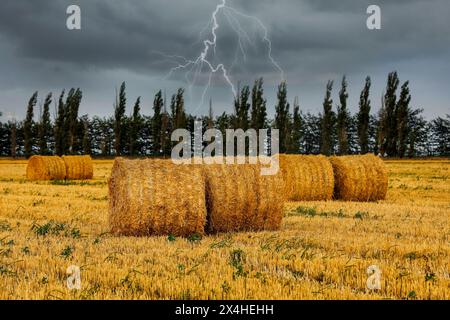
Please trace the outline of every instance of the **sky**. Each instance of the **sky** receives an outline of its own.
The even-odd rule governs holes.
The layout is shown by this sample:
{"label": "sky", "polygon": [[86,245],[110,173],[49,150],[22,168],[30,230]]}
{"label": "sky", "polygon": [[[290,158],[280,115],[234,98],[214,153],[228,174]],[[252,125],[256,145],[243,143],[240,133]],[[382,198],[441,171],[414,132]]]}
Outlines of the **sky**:
{"label": "sky", "polygon": [[[338,102],[338,93],[342,75],[347,75],[350,112],[357,112],[360,91],[368,74],[372,80],[371,100],[373,113],[378,111],[389,71],[398,71],[401,83],[409,79],[412,97],[411,107],[424,109],[424,116],[429,119],[450,113],[450,3],[446,0],[276,0],[226,0],[226,8],[217,7],[224,0],[94,0],[2,0],[0,11],[0,111],[4,115],[0,119],[23,118],[28,100],[34,91],[39,91],[39,105],[50,91],[57,98],[63,88],[80,87],[84,94],[79,114],[106,116],[112,115],[116,89],[125,80],[127,87],[127,112],[131,113],[134,102],[138,96],[142,96],[142,113],[150,115],[154,95],[160,89],[166,92],[167,100],[180,87],[186,88],[186,111],[198,115],[207,114],[211,98],[215,116],[233,110],[233,91],[247,84],[251,85],[256,78],[263,77],[269,115],[273,116],[277,86],[284,78],[287,82],[289,102],[298,95],[301,111],[317,113],[321,111],[326,82],[333,79],[335,85],[333,90],[334,108]],[[381,30],[369,30],[366,25],[367,7],[373,3],[381,8]],[[67,30],[67,6],[77,4],[81,10],[81,30]],[[216,35],[215,47],[205,41],[213,42]],[[212,16],[217,8],[215,23]],[[210,66],[218,70],[212,74]],[[207,53],[202,61],[207,46]]]}

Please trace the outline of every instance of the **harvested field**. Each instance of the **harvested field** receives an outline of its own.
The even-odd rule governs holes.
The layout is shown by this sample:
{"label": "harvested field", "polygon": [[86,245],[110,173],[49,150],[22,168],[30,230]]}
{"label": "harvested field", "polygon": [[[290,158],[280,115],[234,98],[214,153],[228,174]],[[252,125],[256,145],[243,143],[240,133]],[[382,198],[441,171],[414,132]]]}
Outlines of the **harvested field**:
{"label": "harvested field", "polygon": [[[94,180],[78,181],[29,181],[25,176],[27,161],[6,159],[0,161],[0,299],[275,299],[450,299],[450,163],[449,159],[433,160],[400,160],[384,161],[388,169],[389,181],[386,199],[372,202],[332,201],[288,202],[283,210],[285,216],[278,231],[221,233],[199,237],[156,236],[150,237],[118,236],[109,233],[108,210],[108,181],[113,163],[109,160],[94,160]],[[81,266],[82,290],[69,290],[66,285],[66,268],[71,265]],[[381,271],[381,290],[368,291],[366,287],[367,267],[377,264]]]}

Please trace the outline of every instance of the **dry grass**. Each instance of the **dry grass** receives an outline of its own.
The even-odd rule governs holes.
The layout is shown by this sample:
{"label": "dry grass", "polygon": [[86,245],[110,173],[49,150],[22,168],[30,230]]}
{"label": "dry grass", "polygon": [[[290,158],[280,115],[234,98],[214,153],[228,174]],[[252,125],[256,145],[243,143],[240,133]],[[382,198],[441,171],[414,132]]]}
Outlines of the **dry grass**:
{"label": "dry grass", "polygon": [[[113,161],[94,161],[95,177],[90,181],[70,181],[66,183],[46,181],[30,182],[25,176],[26,161],[5,160],[0,160],[0,299],[219,299],[450,299],[450,160],[422,161],[388,161],[389,185],[386,200],[371,203],[331,201],[291,202],[284,207],[286,216],[279,231],[232,233],[207,236],[202,239],[165,237],[119,237],[108,234],[108,194],[107,181]],[[69,291],[66,286],[66,268],[72,264],[82,267],[82,291]],[[366,267],[377,264],[382,272],[381,291],[366,292]]]}

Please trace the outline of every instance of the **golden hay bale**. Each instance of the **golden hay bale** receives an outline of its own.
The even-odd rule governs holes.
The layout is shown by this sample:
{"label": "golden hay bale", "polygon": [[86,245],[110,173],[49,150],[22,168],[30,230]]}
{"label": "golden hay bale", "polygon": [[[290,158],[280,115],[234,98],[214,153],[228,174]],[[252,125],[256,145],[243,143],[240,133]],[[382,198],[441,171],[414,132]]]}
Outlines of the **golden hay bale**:
{"label": "golden hay bale", "polygon": [[263,176],[260,173],[261,164],[214,164],[202,166],[205,177],[207,205],[208,216],[207,221],[206,231],[213,233],[218,232],[274,230],[279,229],[283,215],[284,196],[282,190],[282,180],[280,174]]}
{"label": "golden hay bale", "polygon": [[200,167],[191,165],[176,165],[168,160],[151,159],[141,160],[128,160],[121,158],[117,158],[114,163],[109,183],[109,224],[113,233],[123,235],[143,236],[148,235],[163,235],[188,236],[196,233],[203,234],[206,221],[205,188],[204,181]]}
{"label": "golden hay bale", "polygon": [[87,180],[93,178],[93,163],[91,158],[88,154],[84,156],[63,156],[62,159],[64,160],[66,169],[66,178],[74,180]]}
{"label": "golden hay bale", "polygon": [[335,178],[335,183],[334,198],[349,201],[373,201],[385,199],[387,191],[388,181],[387,169],[382,159],[372,154],[365,155],[330,157],[333,167]]}
{"label": "golden hay bale", "polygon": [[331,200],[333,196],[334,182],[333,168],[328,158],[320,155],[283,155],[280,155],[280,166],[284,182],[284,188],[287,199],[293,201],[308,201]]}
{"label": "golden hay bale", "polygon": [[65,178],[66,173],[66,169],[64,161],[58,156],[40,156],[36,155],[31,157],[28,161],[26,172],[27,179],[32,180],[60,180]]}

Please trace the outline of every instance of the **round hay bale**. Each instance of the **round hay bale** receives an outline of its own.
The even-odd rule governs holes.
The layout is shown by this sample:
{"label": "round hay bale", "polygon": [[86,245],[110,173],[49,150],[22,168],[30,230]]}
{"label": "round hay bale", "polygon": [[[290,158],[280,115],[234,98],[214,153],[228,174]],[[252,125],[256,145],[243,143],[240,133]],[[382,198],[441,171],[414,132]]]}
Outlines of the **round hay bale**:
{"label": "round hay bale", "polygon": [[93,161],[89,155],[85,155],[83,156],[63,156],[62,159],[64,160],[66,169],[66,179],[75,180],[88,180],[93,178]]}
{"label": "round hay bale", "polygon": [[26,172],[27,179],[32,180],[60,180],[65,178],[66,173],[66,169],[64,161],[58,156],[40,156],[36,155],[31,157],[28,161]]}
{"label": "round hay bale", "polygon": [[177,165],[168,160],[151,159],[141,160],[128,160],[118,157],[114,162],[111,176],[109,180],[109,222],[112,233],[123,235],[139,236],[156,235],[163,235],[188,236],[194,234],[204,234],[204,227],[206,220],[205,189],[204,181],[200,167],[191,165]]}
{"label": "round hay bale", "polygon": [[258,164],[212,164],[203,166],[206,185],[207,212],[208,212],[206,231],[210,233],[237,231],[250,231],[273,230],[279,229],[283,215],[284,196],[282,190],[282,183],[281,174],[262,176],[260,170],[262,165]]}
{"label": "round hay bale", "polygon": [[285,193],[288,200],[295,201],[308,201],[331,200],[333,196],[334,182],[333,168],[328,158],[321,155],[286,155],[280,155],[280,168],[282,172]]}
{"label": "round hay bale", "polygon": [[333,166],[335,181],[334,198],[349,201],[373,201],[385,199],[387,191],[388,179],[387,169],[382,159],[372,154],[365,155],[344,156],[336,157],[331,157],[330,160]]}

